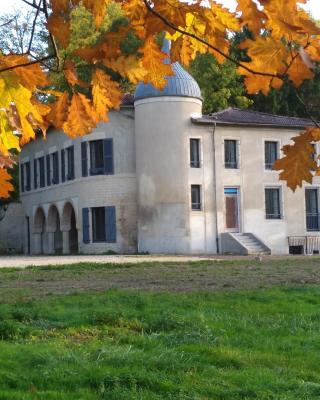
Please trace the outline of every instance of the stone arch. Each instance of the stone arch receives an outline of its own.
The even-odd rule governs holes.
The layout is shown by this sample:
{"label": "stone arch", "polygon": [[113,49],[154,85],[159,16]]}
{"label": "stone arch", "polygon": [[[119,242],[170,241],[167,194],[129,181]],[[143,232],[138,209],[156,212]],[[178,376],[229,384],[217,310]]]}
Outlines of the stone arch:
{"label": "stone arch", "polygon": [[67,201],[64,205],[62,210],[61,221],[61,229],[63,233],[63,254],[78,253],[78,240],[77,219],[75,209],[71,201]]}
{"label": "stone arch", "polygon": [[36,209],[33,220],[33,254],[39,255],[40,254],[44,254],[46,245],[45,241],[46,223],[46,216],[44,211],[42,207],[41,206]]}
{"label": "stone arch", "polygon": [[48,237],[48,254],[62,254],[62,232],[60,226],[60,215],[57,206],[53,203],[48,210],[46,229]]}
{"label": "stone arch", "polygon": [[46,219],[45,213],[42,207],[38,207],[34,215],[33,226],[33,232],[36,233],[40,233],[45,231],[45,227]]}

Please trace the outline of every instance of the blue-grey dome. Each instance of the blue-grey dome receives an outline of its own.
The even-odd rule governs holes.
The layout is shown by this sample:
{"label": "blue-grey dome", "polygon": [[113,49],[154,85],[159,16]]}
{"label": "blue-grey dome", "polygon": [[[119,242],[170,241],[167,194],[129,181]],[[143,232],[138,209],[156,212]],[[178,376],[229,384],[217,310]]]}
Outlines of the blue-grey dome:
{"label": "blue-grey dome", "polygon": [[[134,101],[141,99],[154,97],[169,96],[176,96],[197,98],[202,100],[201,93],[199,86],[195,79],[177,62],[172,64],[174,75],[170,76],[166,78],[168,82],[163,90],[158,90],[151,83],[146,84],[142,82],[137,85],[134,97]],[[170,42],[165,39],[163,44],[162,51],[169,55],[170,51]],[[170,63],[169,57],[168,59],[163,62]]]}

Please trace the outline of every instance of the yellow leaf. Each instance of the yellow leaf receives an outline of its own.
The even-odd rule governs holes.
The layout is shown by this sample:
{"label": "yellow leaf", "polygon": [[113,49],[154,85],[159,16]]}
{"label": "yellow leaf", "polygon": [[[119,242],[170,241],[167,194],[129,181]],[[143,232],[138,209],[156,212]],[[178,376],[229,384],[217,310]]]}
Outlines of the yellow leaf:
{"label": "yellow leaf", "polygon": [[124,77],[126,77],[133,83],[137,83],[143,80],[147,72],[143,66],[140,59],[133,55],[126,56],[121,56],[116,59],[110,59],[112,60],[106,59],[104,61],[104,65],[109,68],[117,72]]}
{"label": "yellow leaf", "polygon": [[5,156],[9,155],[9,150],[15,149],[19,151],[20,149],[19,143],[19,139],[12,129],[9,125],[7,117],[4,111],[0,111],[0,152]]}

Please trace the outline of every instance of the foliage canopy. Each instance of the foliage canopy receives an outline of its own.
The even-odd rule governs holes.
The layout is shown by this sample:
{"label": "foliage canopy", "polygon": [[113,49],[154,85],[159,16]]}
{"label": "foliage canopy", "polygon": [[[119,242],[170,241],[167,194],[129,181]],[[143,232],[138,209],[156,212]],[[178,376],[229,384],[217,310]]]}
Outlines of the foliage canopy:
{"label": "foliage canopy", "polygon": [[[188,67],[197,54],[211,53],[220,64],[226,60],[237,63],[237,70],[244,78],[244,83],[249,94],[261,93],[268,94],[271,89],[280,89],[287,80],[297,88],[306,80],[314,79],[315,64],[320,61],[320,28],[299,5],[308,0],[238,0],[236,14],[231,12],[213,0],[205,2],[195,0],[191,4],[180,0],[21,0],[33,10],[33,24],[27,46],[9,53],[3,48],[0,57],[0,197],[6,197],[12,188],[7,170],[13,161],[11,153],[35,137],[35,132],[40,131],[45,135],[49,124],[61,129],[72,138],[89,133],[100,120],[108,121],[108,110],[119,107],[122,95],[121,86],[114,78],[116,74],[133,84],[143,81],[150,82],[160,90],[166,85],[166,76],[173,74],[171,66],[162,62],[167,55],[162,53],[156,36],[165,31],[168,38],[172,40],[171,59]],[[314,174],[320,174],[316,164],[310,157],[313,151],[312,142],[320,139],[320,129],[315,120],[315,128],[310,128],[294,139],[293,144],[284,147],[284,157],[275,164],[275,168],[282,171],[279,178],[287,180],[288,186],[294,189],[304,181],[311,182]],[[240,49],[246,49],[248,60],[239,62],[233,59],[228,37],[246,27],[252,32],[252,36],[239,44]],[[50,42],[44,52],[37,51],[35,43],[37,28],[42,22]],[[90,26],[90,38],[81,37],[81,32],[74,22],[73,15],[84,13]],[[63,74],[65,85],[57,85],[53,78],[54,73]],[[135,52],[128,51],[125,44],[130,40],[135,42]],[[86,66],[86,73],[82,76],[81,65]]]}

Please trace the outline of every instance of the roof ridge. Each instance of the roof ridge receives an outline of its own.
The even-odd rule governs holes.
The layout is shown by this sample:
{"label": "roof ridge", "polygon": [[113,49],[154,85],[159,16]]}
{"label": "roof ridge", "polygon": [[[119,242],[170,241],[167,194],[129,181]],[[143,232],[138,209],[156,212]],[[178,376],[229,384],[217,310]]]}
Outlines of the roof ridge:
{"label": "roof ridge", "polygon": [[[248,109],[232,108],[234,110],[242,111],[257,114],[270,116],[277,117],[294,119],[301,120],[309,120],[309,118],[307,117],[298,117],[287,115],[278,114],[270,113]],[[229,109],[228,107],[226,110]]]}

